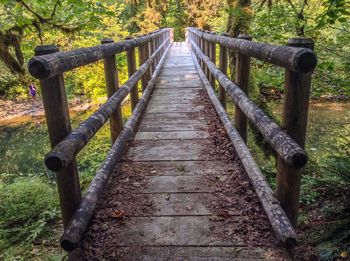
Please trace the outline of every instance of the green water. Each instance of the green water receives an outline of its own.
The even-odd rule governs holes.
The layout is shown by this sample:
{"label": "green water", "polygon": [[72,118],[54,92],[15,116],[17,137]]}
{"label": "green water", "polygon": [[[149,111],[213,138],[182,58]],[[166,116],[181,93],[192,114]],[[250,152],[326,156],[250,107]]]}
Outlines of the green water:
{"label": "green water", "polygon": [[[46,169],[43,162],[44,157],[50,148],[45,120],[41,117],[30,120],[14,125],[0,127],[0,157],[1,161],[0,168],[0,181],[7,183],[11,182],[17,178],[27,176],[41,176],[53,180],[54,176],[53,173]],[[78,160],[79,172],[82,178],[82,186],[90,180],[92,176],[103,161],[110,147],[109,123],[106,123],[98,132],[88,144],[78,155]],[[93,113],[96,108],[81,112],[72,116],[72,128],[76,127],[85,119]],[[131,114],[130,104],[126,103],[122,106],[123,116],[124,123]]]}
{"label": "green water", "polygon": [[[0,153],[1,157],[0,172],[0,181],[10,182],[14,179],[23,176],[45,176],[52,179],[53,175],[44,167],[43,160],[44,155],[49,151],[49,145],[46,127],[43,118],[28,121],[15,126],[2,127],[0,130]],[[310,158],[310,164],[317,164],[323,161],[326,156],[330,153],[329,148],[338,142],[338,136],[345,133],[350,130],[350,103],[315,103],[310,105],[306,148]],[[92,175],[104,159],[110,146],[109,129],[108,123],[105,125],[82,151],[78,156],[80,174],[87,177]],[[262,153],[257,148],[253,146],[253,140],[250,136],[250,143],[253,154],[263,171],[274,172],[274,160],[266,160]],[[79,113],[73,117],[72,122],[74,128],[94,111],[90,110]],[[278,119],[280,119],[281,105],[277,103],[271,103],[270,105]],[[124,122],[130,115],[130,104],[126,103],[123,107],[123,114]]]}

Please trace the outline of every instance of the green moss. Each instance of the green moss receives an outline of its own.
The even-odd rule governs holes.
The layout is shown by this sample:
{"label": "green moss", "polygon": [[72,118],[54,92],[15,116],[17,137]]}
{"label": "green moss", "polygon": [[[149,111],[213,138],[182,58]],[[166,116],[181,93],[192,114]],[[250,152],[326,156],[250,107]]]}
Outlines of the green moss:
{"label": "green moss", "polygon": [[55,221],[59,216],[59,210],[57,198],[57,195],[53,186],[51,186],[46,182],[38,178],[21,178],[8,185],[5,184],[1,184],[0,189],[0,237],[2,244],[2,248],[8,246],[6,245],[22,242],[31,242],[39,238],[49,231],[49,223]]}

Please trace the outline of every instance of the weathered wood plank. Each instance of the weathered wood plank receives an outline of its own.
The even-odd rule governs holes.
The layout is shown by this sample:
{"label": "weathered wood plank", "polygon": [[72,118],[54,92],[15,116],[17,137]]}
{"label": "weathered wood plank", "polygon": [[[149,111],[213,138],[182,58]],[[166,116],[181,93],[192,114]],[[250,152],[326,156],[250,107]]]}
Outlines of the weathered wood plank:
{"label": "weathered wood plank", "polygon": [[155,208],[153,215],[158,216],[195,216],[199,215],[203,216],[212,214],[210,210],[205,206],[204,202],[210,202],[212,195],[209,193],[164,193],[162,194],[154,194],[151,196],[152,204]]}
{"label": "weathered wood plank", "polygon": [[185,105],[187,104],[176,104],[164,105],[159,104],[155,106],[151,104],[147,107],[146,113],[154,113],[171,111],[176,112],[180,112],[178,113],[185,112],[197,112],[201,111],[204,107],[199,105],[189,107]]}
{"label": "weathered wood plank", "polygon": [[169,131],[167,132],[182,131],[200,131],[207,130],[207,126],[206,125],[201,123],[188,125],[190,124],[186,123],[180,124],[177,124],[173,122],[169,122],[161,125],[153,124],[149,124],[141,123],[139,127],[139,131],[146,132],[153,132],[153,131],[157,132],[164,131],[162,132]]}
{"label": "weathered wood plank", "polygon": [[196,104],[197,103],[195,99],[193,98],[182,99],[178,97],[179,98],[171,97],[173,98],[161,97],[155,97],[151,100],[150,104],[158,105],[163,104],[163,105],[168,104],[184,104],[187,106],[192,106]]}
{"label": "weathered wood plank", "polygon": [[186,193],[213,192],[213,188],[207,180],[200,176],[151,176],[147,178],[147,187],[143,189],[142,193],[180,193],[178,192]]}
{"label": "weathered wood plank", "polygon": [[[127,220],[117,235],[113,236],[111,235],[106,243],[106,247],[113,245],[114,246],[146,245],[149,246],[202,246],[243,246],[244,244],[239,238],[235,238],[234,234],[230,240],[224,240],[213,235],[210,222],[209,217],[205,216],[185,216],[181,217],[132,217]],[[222,227],[226,225],[222,222],[216,222],[215,226]],[[105,235],[108,236],[108,230]]]}
{"label": "weathered wood plank", "polygon": [[168,246],[164,247],[147,247],[127,247],[119,248],[118,253],[124,260],[133,260],[137,261],[146,260],[157,260],[161,261],[174,260],[189,260],[212,261],[260,261],[264,260],[275,261],[285,261],[290,260],[285,257],[285,251],[277,251],[274,249],[252,248],[244,247],[219,247],[213,246],[209,247],[205,246],[183,247]]}
{"label": "weathered wood plank", "polygon": [[143,120],[148,120],[146,119],[153,120],[167,121],[186,120],[194,120],[202,122],[207,118],[204,116],[200,116],[194,117],[193,113],[191,112],[184,113],[166,112],[161,112],[163,113],[145,114],[145,117],[144,115]]}
{"label": "weathered wood plank", "polygon": [[193,140],[156,140],[154,141],[142,141],[142,144],[137,144],[132,146],[126,156],[127,160],[144,161],[149,161],[172,160],[208,160],[210,156],[202,153],[202,150],[210,145],[207,141],[201,140],[191,141]]}
{"label": "weathered wood plank", "polygon": [[141,132],[139,131],[136,135],[134,139],[137,140],[163,140],[180,139],[184,140],[191,139],[204,139],[208,138],[209,134],[208,132],[204,131],[181,131],[161,132]]}
{"label": "weathered wood plank", "polygon": [[188,176],[197,175],[204,176],[202,175],[220,176],[226,175],[231,172],[235,170],[235,166],[231,164],[220,161],[211,161],[169,161],[147,162],[138,162],[136,161],[123,163],[132,169],[135,168],[151,168],[153,170],[146,173],[147,175],[162,176]]}

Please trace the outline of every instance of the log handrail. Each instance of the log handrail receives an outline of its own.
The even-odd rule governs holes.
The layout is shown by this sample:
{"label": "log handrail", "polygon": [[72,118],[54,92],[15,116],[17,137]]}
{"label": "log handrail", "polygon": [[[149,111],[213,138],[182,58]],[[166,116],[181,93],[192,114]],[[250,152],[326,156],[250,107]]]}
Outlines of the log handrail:
{"label": "log handrail", "polygon": [[218,44],[244,55],[250,56],[266,62],[298,72],[311,72],[315,69],[317,62],[317,58],[314,52],[308,48],[300,48],[276,45],[265,43],[261,43],[220,35],[201,31],[195,28],[188,27],[187,30],[200,38],[212,43]]}
{"label": "log handrail", "polygon": [[46,79],[56,75],[97,61],[102,59],[133,48],[138,47],[144,44],[148,44],[151,40],[160,36],[166,32],[170,32],[170,28],[164,28],[147,35],[137,38],[118,42],[94,46],[93,47],[81,48],[64,52],[58,52],[39,56],[35,56],[31,58],[28,64],[28,70],[32,76],[38,79]]}
{"label": "log handrail", "polygon": [[[265,178],[253,158],[245,142],[238,131],[233,125],[227,113],[215,93],[209,81],[205,77],[204,73],[200,69],[198,62],[194,58],[194,62],[199,72],[200,78],[202,79],[204,86],[213,105],[216,110],[219,117],[238,155],[241,160],[244,167],[247,171],[247,173],[258,196],[262,206],[270,222],[279,242],[288,248],[293,247],[297,244],[297,235],[287,216],[274,195]],[[193,52],[192,55],[194,57]]]}
{"label": "log handrail", "polygon": [[249,98],[240,88],[240,87],[230,80],[226,75],[216,68],[216,65],[211,61],[209,57],[204,54],[195,43],[191,39],[191,44],[196,53],[205,64],[211,73],[218,80],[221,85],[235,102],[252,123],[256,126],[263,135],[266,140],[284,161],[293,166],[299,168],[304,167],[307,162],[307,156],[304,150],[287,134],[273,121],[252,101]]}
{"label": "log handrail", "polygon": [[127,122],[121,133],[112,147],[101,167],[97,171],[85,195],[66,228],[60,240],[62,248],[68,251],[72,251],[78,247],[88,225],[98,200],[103,191],[103,188],[106,184],[110,175],[118,161],[121,157],[125,149],[128,140],[132,136],[140,118],[147,105],[154,88],[167,52],[169,48],[168,46],[155,70],[153,75],[146,88],[141,98],[137,104],[132,115]]}
{"label": "log handrail", "polygon": [[118,90],[115,94],[106,101],[102,106],[75,129],[63,140],[52,149],[45,157],[45,163],[48,168],[53,171],[59,171],[66,168],[83,147],[88,143],[95,134],[104,124],[129,93],[155,60],[157,56],[168,43],[168,41],[164,41],[160,47],[154,52],[150,58],[146,60],[144,64],[133,74],[129,78]]}
{"label": "log handrail", "polygon": [[[36,55],[29,62],[29,70],[32,75],[40,80],[43,101],[52,151],[45,159],[45,163],[48,168],[56,172],[58,191],[64,228],[73,223],[72,218],[82,204],[89,200],[89,210],[93,209],[92,197],[96,202],[109,176],[117,164],[120,154],[124,152],[127,143],[134,131],[147,104],[166,53],[173,41],[171,28],[164,28],[147,35],[114,43],[112,39],[103,39],[101,45],[64,52],[59,52],[57,46],[38,46],[35,50]],[[105,76],[108,100],[77,128],[71,132],[68,103],[64,83],[64,72],[95,62],[104,58]],[[89,187],[88,192],[92,190],[97,191],[93,197],[86,194],[82,199],[76,160],[76,156],[108,119],[110,119],[112,146],[104,162]],[[116,65],[116,54],[123,51],[127,52],[128,71],[129,77],[127,81],[119,87],[118,72]],[[123,129],[121,104],[129,93],[131,94],[131,105],[133,112]],[[135,47],[144,52],[144,59],[140,61],[139,68],[136,69]],[[142,98],[138,99],[138,83],[142,77],[144,85]],[[90,217],[92,212],[85,216]]]}
{"label": "log handrail", "polygon": [[[281,206],[291,225],[296,229],[298,216],[302,168],[307,164],[307,156],[304,150],[305,143],[311,76],[317,64],[317,58],[313,50],[314,45],[312,39],[302,38],[293,38],[288,41],[288,46],[281,46],[270,44],[253,42],[247,34],[234,38],[193,28],[187,28],[187,42],[190,46],[194,57],[198,60],[197,68],[204,70],[200,75],[206,75],[204,81],[211,82],[212,88],[216,88],[210,80],[212,74],[219,83],[219,94],[221,105],[216,104],[215,92],[207,91],[230,137],[257,192],[264,207],[270,208],[271,204],[264,206],[264,200],[270,201],[269,195],[260,195],[259,186],[251,177],[255,176],[255,180],[260,180],[261,174],[255,163],[246,165],[248,157],[252,160],[251,155],[238,150],[244,150],[241,145],[246,142],[247,126],[247,118],[255,125],[278,154],[277,169],[277,178],[275,195],[277,199],[275,203]],[[256,58],[265,62],[285,68],[285,87],[281,127],[271,120],[249,97],[248,87],[249,81],[250,58]],[[229,121],[225,111],[226,105],[226,93],[232,98],[235,104],[235,129]],[[235,83],[226,75],[228,50],[236,55],[236,71],[230,74],[235,76]],[[212,44],[220,46],[219,69],[209,54],[207,47]],[[292,246],[297,241],[288,225],[289,232],[285,234],[276,232],[277,236],[282,240],[289,233],[291,241],[288,245]],[[270,220],[274,228],[274,220]]]}

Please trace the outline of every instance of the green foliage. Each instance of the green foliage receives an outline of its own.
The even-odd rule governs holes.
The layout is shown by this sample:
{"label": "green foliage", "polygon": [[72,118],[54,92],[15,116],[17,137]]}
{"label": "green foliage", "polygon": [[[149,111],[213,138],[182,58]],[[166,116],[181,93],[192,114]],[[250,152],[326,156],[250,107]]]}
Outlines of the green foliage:
{"label": "green foliage", "polygon": [[43,162],[43,158],[45,154],[49,149],[49,145],[46,126],[42,124],[34,124],[28,123],[28,124],[12,127],[0,128],[0,152],[2,163],[0,166],[0,181],[9,182],[20,176],[26,177],[32,175],[44,177],[49,174],[44,167]]}
{"label": "green foliage", "polygon": [[47,225],[58,218],[59,214],[57,200],[57,196],[54,189],[46,182],[38,178],[22,178],[8,185],[2,183],[0,186],[0,236],[1,248],[9,244],[35,240],[44,234],[49,232],[50,227]]}
{"label": "green foliage", "polygon": [[350,15],[350,5],[349,1],[345,0],[325,0],[324,5],[326,8],[322,14],[317,17],[317,28],[324,27],[322,26],[326,26],[329,24],[333,25],[337,22],[339,22],[343,23],[349,21]]}

